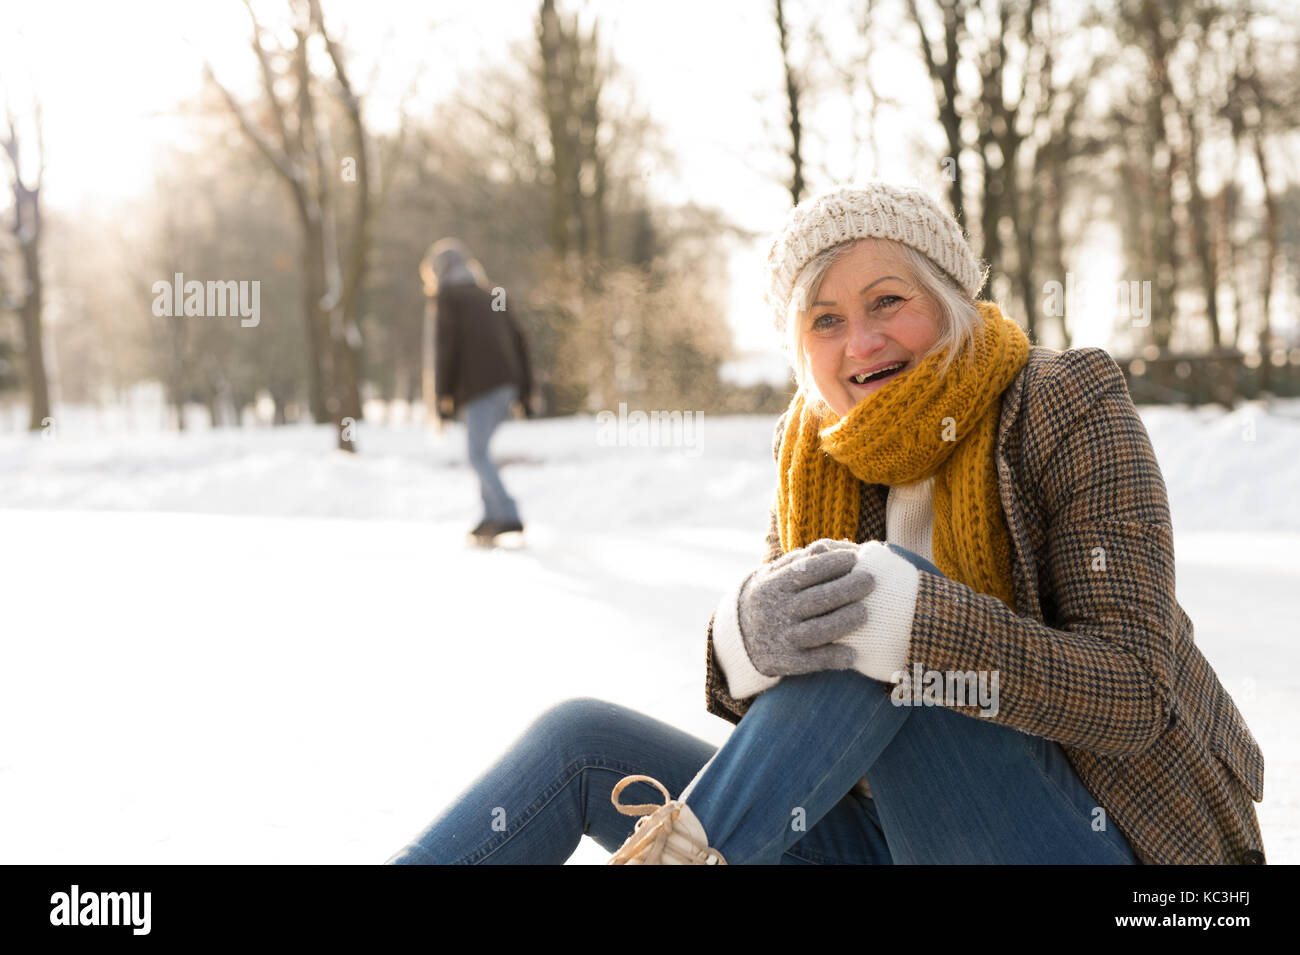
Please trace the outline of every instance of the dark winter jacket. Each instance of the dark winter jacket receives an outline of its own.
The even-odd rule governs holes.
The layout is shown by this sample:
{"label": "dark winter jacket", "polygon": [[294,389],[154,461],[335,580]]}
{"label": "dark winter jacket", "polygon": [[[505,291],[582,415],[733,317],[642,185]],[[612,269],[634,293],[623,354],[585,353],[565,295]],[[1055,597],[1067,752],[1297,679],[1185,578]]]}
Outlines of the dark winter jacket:
{"label": "dark winter jacket", "polygon": [[532,389],[531,371],[526,344],[516,322],[506,309],[493,310],[494,293],[475,285],[466,283],[444,286],[437,295],[435,385],[440,408],[444,398],[451,398],[454,410],[459,410],[470,400],[503,384],[512,383],[519,387],[520,399],[526,404]]}
{"label": "dark winter jacket", "polygon": [[[1102,348],[1057,351],[1036,345],[1024,370],[1003,393],[995,455],[1003,510],[1012,541],[1015,608],[945,577],[921,571],[908,660],[937,671],[999,671],[999,711],[988,719],[1059,743],[1082,781],[1128,840],[1140,864],[1263,864],[1263,844],[1253,803],[1263,796],[1263,755],[1233,701],[1194,642],[1193,625],[1175,599],[1175,562],[1167,491],[1150,443],[1117,364]],[[714,656],[710,620],[706,654],[706,708],[735,724],[753,701],[732,699]],[[887,486],[864,484],[857,541],[884,540]],[[764,561],[782,554],[773,512]],[[1097,554],[1104,554],[1106,572],[1097,571]]]}

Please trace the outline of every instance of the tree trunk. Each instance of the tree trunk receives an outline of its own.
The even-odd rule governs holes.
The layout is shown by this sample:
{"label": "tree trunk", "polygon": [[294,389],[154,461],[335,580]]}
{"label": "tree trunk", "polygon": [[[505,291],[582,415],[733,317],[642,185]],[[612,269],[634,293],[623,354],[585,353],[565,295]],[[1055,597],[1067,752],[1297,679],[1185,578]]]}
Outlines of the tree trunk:
{"label": "tree trunk", "polygon": [[1147,99],[1147,132],[1151,146],[1155,207],[1153,211],[1152,224],[1155,293],[1152,305],[1151,332],[1153,341],[1162,351],[1169,349],[1176,316],[1175,303],[1180,267],[1180,261],[1174,217],[1173,180],[1178,164],[1175,152],[1170,145],[1166,125],[1166,115],[1177,115],[1175,99],[1169,74],[1169,54],[1160,12],[1152,2],[1146,2],[1142,10],[1143,24],[1148,42],[1148,64],[1153,92]]}
{"label": "tree trunk", "polygon": [[783,0],[775,0],[775,16],[783,65],[790,137],[790,156],[792,167],[789,189],[793,205],[798,205],[803,197],[805,187],[802,152],[802,129],[800,115],[801,87],[790,60],[788,32],[783,9]]}
{"label": "tree trunk", "polygon": [[1188,206],[1192,228],[1193,244],[1199,268],[1210,336],[1210,349],[1215,350],[1221,345],[1221,332],[1217,303],[1218,281],[1218,267],[1215,249],[1214,225],[1207,201],[1199,182],[1199,168],[1200,132],[1193,110],[1189,109],[1184,114],[1184,121],[1188,134],[1187,157],[1187,176],[1190,192]]}
{"label": "tree trunk", "polygon": [[322,330],[320,303],[324,294],[325,282],[323,274],[323,240],[318,223],[302,216],[299,221],[302,229],[301,264],[302,286],[301,299],[302,318],[307,335],[308,355],[307,367],[309,409],[314,421],[322,423],[332,420],[332,409],[327,398],[332,392],[327,356],[323,343],[328,341],[327,330]]}
{"label": "tree trunk", "polygon": [[273,382],[268,387],[273,405],[273,411],[272,422],[273,426],[283,426],[287,424],[286,413],[287,391]]}
{"label": "tree trunk", "polygon": [[24,340],[25,369],[30,401],[29,430],[40,431],[51,414],[48,381],[45,368],[42,331],[43,287],[40,262],[39,231],[21,246],[24,266],[24,286],[27,292],[20,311]]}
{"label": "tree trunk", "polygon": [[[1234,349],[1238,349],[1241,326],[1241,310],[1242,304],[1238,276],[1238,250],[1234,230],[1239,208],[1239,191],[1235,178],[1236,163],[1234,163],[1234,175],[1224,185],[1219,197],[1220,226],[1218,231],[1220,236],[1225,264],[1223,271],[1232,303],[1233,326],[1228,345]],[[1234,145],[1233,156],[1238,154]]]}
{"label": "tree trunk", "polygon": [[1032,201],[1024,201],[1018,187],[1012,197],[1012,207],[1017,223],[1017,263],[1016,276],[1025,312],[1026,335],[1032,344],[1040,344],[1037,329],[1035,275],[1035,245],[1037,209]]}
{"label": "tree trunk", "polygon": [[1265,260],[1260,292],[1261,298],[1261,312],[1258,335],[1261,362],[1260,373],[1261,390],[1271,394],[1274,388],[1274,373],[1272,361],[1271,299],[1279,241],[1278,200],[1271,187],[1270,174],[1262,131],[1256,126],[1252,138],[1255,156],[1263,187],[1263,201],[1265,212]]}
{"label": "tree trunk", "polygon": [[572,206],[569,190],[574,177],[575,159],[571,145],[571,134],[567,127],[569,91],[566,76],[571,65],[562,61],[564,47],[561,24],[553,0],[542,0],[537,29],[541,56],[543,101],[548,123],[551,148],[551,182],[550,239],[552,251],[560,257],[566,256],[571,246],[570,213]]}
{"label": "tree trunk", "polygon": [[0,143],[9,160],[14,205],[12,231],[20,251],[23,265],[22,297],[19,312],[23,338],[25,377],[29,398],[29,430],[38,431],[44,428],[51,411],[48,380],[44,360],[42,321],[43,313],[43,281],[40,252],[42,225],[40,198],[44,168],[44,155],[40,133],[40,109],[36,107],[37,146],[37,172],[34,183],[30,186],[24,182],[20,143],[13,117],[9,117],[7,134]]}
{"label": "tree trunk", "polygon": [[920,35],[920,45],[926,66],[935,88],[939,119],[945,133],[948,151],[944,168],[949,174],[949,196],[954,216],[962,227],[966,225],[961,177],[959,173],[960,157],[963,150],[961,135],[961,120],[957,105],[957,69],[960,44],[964,36],[967,0],[939,0],[943,18],[943,34],[942,41],[945,52],[945,62],[939,63],[926,33],[916,0],[906,0],[909,14]]}

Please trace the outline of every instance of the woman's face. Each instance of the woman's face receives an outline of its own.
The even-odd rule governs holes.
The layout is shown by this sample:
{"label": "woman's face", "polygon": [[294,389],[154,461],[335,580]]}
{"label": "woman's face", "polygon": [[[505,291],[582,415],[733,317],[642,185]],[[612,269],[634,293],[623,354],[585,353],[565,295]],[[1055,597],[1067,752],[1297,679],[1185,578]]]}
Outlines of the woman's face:
{"label": "woman's face", "polygon": [[[862,400],[907,374],[938,340],[940,330],[937,310],[932,300],[913,283],[912,275],[890,243],[876,239],[859,240],[850,251],[832,263],[804,320],[800,338],[811,376],[824,401],[840,418],[845,416]],[[900,363],[903,370],[859,384],[858,377]]]}

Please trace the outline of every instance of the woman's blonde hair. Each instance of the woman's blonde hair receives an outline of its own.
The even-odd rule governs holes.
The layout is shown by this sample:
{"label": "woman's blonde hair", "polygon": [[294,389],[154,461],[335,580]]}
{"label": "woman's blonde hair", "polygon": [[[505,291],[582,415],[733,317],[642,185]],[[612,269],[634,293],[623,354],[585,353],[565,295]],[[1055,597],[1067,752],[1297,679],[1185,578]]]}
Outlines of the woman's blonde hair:
{"label": "woman's blonde hair", "polygon": [[[957,357],[964,353],[968,363],[973,356],[966,346],[971,340],[980,320],[974,301],[955,281],[925,254],[907,245],[888,239],[872,239],[888,244],[909,269],[916,284],[936,305],[940,333],[933,346],[920,359],[947,348],[947,353],[938,370],[940,377],[946,375]],[[851,239],[824,250],[808,262],[796,278],[790,303],[784,346],[792,365],[798,389],[824,404],[808,369],[807,358],[802,346],[804,330],[819,288],[832,264],[866,239]]]}

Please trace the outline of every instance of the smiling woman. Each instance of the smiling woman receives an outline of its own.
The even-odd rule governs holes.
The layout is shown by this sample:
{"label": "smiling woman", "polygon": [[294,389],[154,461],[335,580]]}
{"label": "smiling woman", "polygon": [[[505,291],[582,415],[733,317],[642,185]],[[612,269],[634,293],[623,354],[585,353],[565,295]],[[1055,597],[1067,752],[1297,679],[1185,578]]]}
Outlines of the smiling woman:
{"label": "smiling woman", "polygon": [[[769,302],[801,383],[774,431],[775,492],[762,562],[722,595],[705,639],[706,709],[736,725],[720,749],[618,704],[585,698],[561,702],[543,713],[493,766],[393,859],[394,863],[562,862],[586,833],[611,850],[614,864],[918,863],[1091,864],[1263,862],[1262,842],[1252,803],[1262,798],[1263,754],[1196,645],[1190,621],[1175,600],[1172,532],[1164,481],[1118,365],[1100,348],[1059,351],[1036,346],[994,302],[974,300],[986,275],[955,221],[928,193],[876,180],[810,198],[791,211],[768,254]],[[969,693],[929,693],[940,676],[987,688],[975,709]]]}
{"label": "smiling woman", "polygon": [[[709,842],[734,862],[748,825],[780,784],[790,804],[807,807],[811,785],[847,750],[867,774],[800,839],[775,837],[748,859],[775,860],[780,849],[804,859],[975,862],[1240,863],[1264,861],[1253,801],[1262,798],[1262,753],[1191,637],[1192,625],[1174,597],[1172,533],[1165,484],[1116,362],[1100,348],[1060,352],[1033,345],[993,301],[974,301],[985,274],[952,217],[922,190],[875,181],[812,197],[794,209],[768,252],[769,301],[800,385],[774,433],[777,484],[763,565],[723,596],[709,628],[706,656],[708,709],[738,726],[723,753],[680,797],[697,810]],[[950,703],[903,718],[878,705],[880,691],[914,670],[996,678],[999,699],[981,714]],[[798,728],[819,743],[811,748],[782,723],[782,708],[799,711],[801,698],[810,714]],[[999,795],[982,789],[993,775],[1007,788]],[[936,828],[949,818],[959,820],[945,841]],[[971,767],[998,766],[982,779]],[[981,833],[985,817],[1004,821]],[[758,748],[741,757],[746,737]],[[869,678],[856,685],[843,670]]]}

